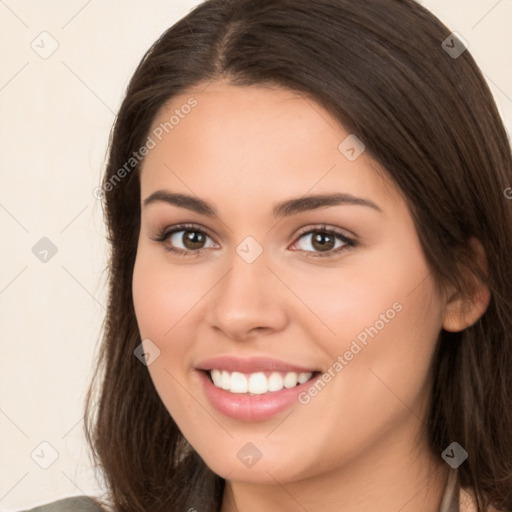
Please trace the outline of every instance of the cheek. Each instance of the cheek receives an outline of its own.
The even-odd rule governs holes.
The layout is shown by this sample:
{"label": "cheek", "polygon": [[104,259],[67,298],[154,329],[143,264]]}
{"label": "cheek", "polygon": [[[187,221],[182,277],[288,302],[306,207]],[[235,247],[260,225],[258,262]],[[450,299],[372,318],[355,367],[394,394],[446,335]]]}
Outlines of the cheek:
{"label": "cheek", "polygon": [[329,356],[330,360],[326,365],[330,371],[325,386],[319,386],[320,391],[310,388],[310,394],[302,397],[309,417],[323,417],[325,421],[318,427],[324,437],[330,439],[340,436],[345,446],[359,446],[362,439],[374,439],[383,431],[406,421],[414,415],[421,418],[428,395],[428,382],[430,366],[442,323],[443,304],[428,266],[419,248],[412,245],[411,250],[401,252],[392,249],[370,255],[364,265],[324,282],[314,293],[308,292],[309,303],[331,330],[324,336],[313,335],[320,322],[311,327],[311,335]]}
{"label": "cheek", "polygon": [[193,266],[180,268],[179,272],[173,272],[171,268],[159,259],[154,257],[154,253],[143,246],[139,246],[133,273],[132,290],[135,313],[142,341],[148,339],[158,347],[159,356],[147,367],[157,392],[165,406],[180,428],[186,433],[189,429],[179,420],[188,418],[190,411],[195,411],[197,404],[188,392],[183,388],[190,344],[189,339],[192,334],[188,323],[191,310],[201,297],[202,289],[197,278],[197,270],[193,270]]}
{"label": "cheek", "polygon": [[323,398],[312,398],[311,403],[316,410],[313,414],[331,415],[331,424],[345,423],[347,417],[367,419],[367,425],[378,424],[377,413],[384,419],[405,409],[400,399],[414,408],[420,408],[420,398],[426,399],[428,374],[442,324],[444,305],[421,249],[411,235],[407,244],[389,245],[373,252],[369,251],[353,265],[348,264],[341,270],[312,279],[295,280],[294,290],[316,315],[307,314],[300,321],[301,328],[308,331],[307,339],[313,340],[327,355],[326,368],[330,368],[332,377],[326,385],[333,393],[321,391],[322,396],[340,397],[340,408],[327,408]]}
{"label": "cheek", "polygon": [[180,329],[188,320],[187,316],[198,302],[204,292],[203,280],[199,277],[197,268],[193,265],[180,267],[177,271],[159,257],[152,257],[151,251],[140,246],[134,266],[132,291],[134,306],[138,325],[142,338],[153,338],[161,343],[173,340],[173,348],[178,349],[174,345],[175,331]]}
{"label": "cheek", "polygon": [[[444,304],[436,288],[430,269],[419,244],[415,240],[413,231],[403,244],[399,243],[382,244],[374,249],[349,256],[336,268],[307,270],[300,268],[280,268],[280,274],[286,283],[293,283],[294,296],[301,299],[287,302],[287,307],[294,319],[308,334],[302,338],[311,340],[325,348],[325,353],[334,358],[350,349],[352,343],[355,339],[363,349],[373,345],[381,347],[386,343],[395,356],[411,353],[412,357],[418,349],[424,354],[432,349],[442,324]],[[388,353],[381,354],[375,350],[364,350],[386,358]]]}

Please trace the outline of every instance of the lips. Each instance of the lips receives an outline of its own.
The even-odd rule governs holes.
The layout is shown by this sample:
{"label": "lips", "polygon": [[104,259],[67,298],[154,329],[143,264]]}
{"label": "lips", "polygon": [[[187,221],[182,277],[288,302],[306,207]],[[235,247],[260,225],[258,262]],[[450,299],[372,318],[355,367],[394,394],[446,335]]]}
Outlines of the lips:
{"label": "lips", "polygon": [[218,356],[201,362],[196,368],[204,392],[211,405],[224,415],[243,421],[254,421],[265,420],[281,412],[298,403],[298,395],[313,383],[320,371],[314,368],[270,358],[259,357],[242,359],[229,356]]}

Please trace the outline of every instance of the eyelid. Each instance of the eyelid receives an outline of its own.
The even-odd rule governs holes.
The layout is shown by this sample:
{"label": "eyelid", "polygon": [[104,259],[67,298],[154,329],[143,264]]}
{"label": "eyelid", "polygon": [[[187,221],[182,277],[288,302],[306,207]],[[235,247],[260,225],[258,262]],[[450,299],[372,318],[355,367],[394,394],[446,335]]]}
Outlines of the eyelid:
{"label": "eyelid", "polygon": [[215,237],[210,230],[202,225],[191,222],[182,222],[184,223],[169,224],[165,224],[161,227],[157,225],[155,228],[156,234],[155,236],[164,235],[168,236],[175,233],[174,232],[191,230],[206,233],[210,238],[214,239]]}
{"label": "eyelid", "polygon": [[312,231],[319,231],[332,232],[343,236],[348,239],[356,239],[356,235],[347,230],[342,228],[329,225],[329,224],[322,223],[320,224],[316,224],[310,225],[300,229],[298,233],[295,235],[295,239],[299,238],[299,237]]}

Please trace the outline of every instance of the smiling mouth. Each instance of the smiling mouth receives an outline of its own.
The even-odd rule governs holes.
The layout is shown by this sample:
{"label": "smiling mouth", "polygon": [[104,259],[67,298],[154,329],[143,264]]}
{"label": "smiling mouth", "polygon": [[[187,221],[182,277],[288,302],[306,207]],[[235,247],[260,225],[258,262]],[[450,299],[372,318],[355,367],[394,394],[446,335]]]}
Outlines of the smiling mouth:
{"label": "smiling mouth", "polygon": [[282,390],[296,387],[318,376],[321,372],[317,371],[309,372],[278,372],[280,371],[266,372],[261,371],[252,373],[233,372],[217,369],[203,370],[214,386],[234,394],[258,395],[274,393]]}

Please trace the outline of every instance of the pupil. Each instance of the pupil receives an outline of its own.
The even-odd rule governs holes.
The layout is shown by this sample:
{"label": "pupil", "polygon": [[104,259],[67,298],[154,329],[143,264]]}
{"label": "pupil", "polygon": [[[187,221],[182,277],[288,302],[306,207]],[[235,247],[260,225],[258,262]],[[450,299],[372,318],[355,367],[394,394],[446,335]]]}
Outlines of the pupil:
{"label": "pupil", "polygon": [[313,238],[313,246],[317,249],[324,251],[328,250],[332,248],[333,237],[329,233],[321,232],[316,234]]}
{"label": "pupil", "polygon": [[184,243],[187,247],[192,249],[197,248],[201,248],[202,243],[204,243],[204,236],[200,233],[192,231],[187,231],[184,235],[185,239]]}

